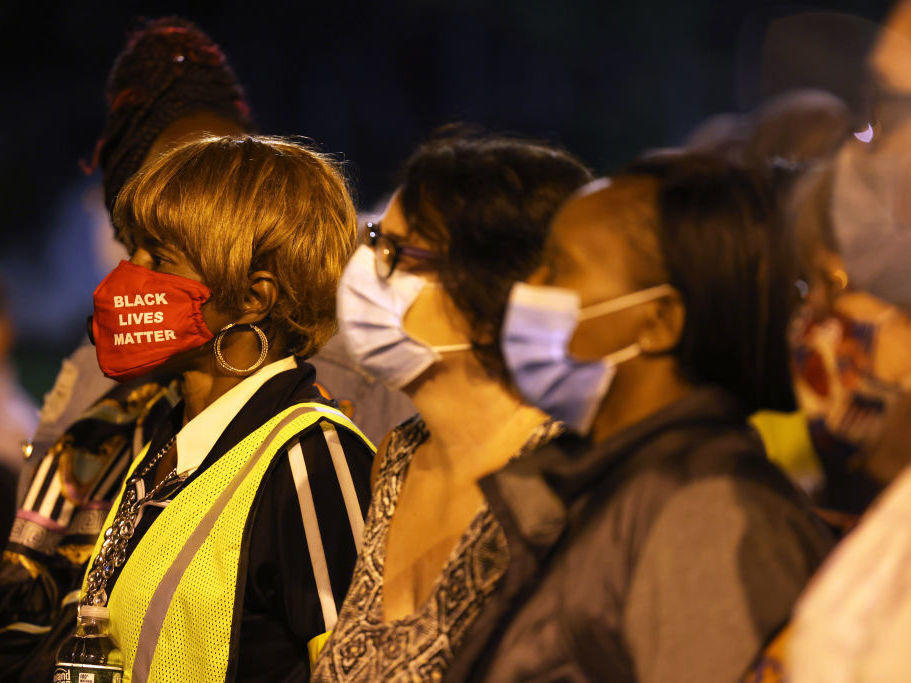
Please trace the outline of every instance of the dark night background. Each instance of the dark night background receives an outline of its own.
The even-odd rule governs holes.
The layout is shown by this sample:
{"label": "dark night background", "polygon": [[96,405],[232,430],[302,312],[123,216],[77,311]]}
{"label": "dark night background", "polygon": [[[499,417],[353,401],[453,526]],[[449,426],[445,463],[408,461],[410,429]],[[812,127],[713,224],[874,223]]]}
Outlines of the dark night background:
{"label": "dark night background", "polygon": [[[885,0],[865,0],[792,4],[730,0],[498,1],[276,2],[117,3],[1,0],[0,45],[3,97],[0,113],[0,194],[3,210],[0,234],[0,272],[20,335],[15,357],[25,386],[38,397],[49,388],[61,357],[78,343],[84,319],[91,311],[91,290],[105,273],[94,260],[81,199],[93,182],[81,173],[77,160],[89,157],[103,121],[103,91],[106,75],[134,18],[180,14],[198,23],[223,47],[245,87],[261,132],[306,135],[347,160],[359,207],[369,207],[390,189],[396,167],[428,132],[448,121],[470,121],[491,129],[547,139],[567,147],[603,173],[646,148],[679,144],[694,126],[714,112],[750,110],[765,95],[807,82],[829,87],[853,102],[861,79],[863,50],[891,4]],[[818,11],[850,13],[863,20],[828,19],[806,14],[800,30],[770,35],[768,28],[783,17]]]}

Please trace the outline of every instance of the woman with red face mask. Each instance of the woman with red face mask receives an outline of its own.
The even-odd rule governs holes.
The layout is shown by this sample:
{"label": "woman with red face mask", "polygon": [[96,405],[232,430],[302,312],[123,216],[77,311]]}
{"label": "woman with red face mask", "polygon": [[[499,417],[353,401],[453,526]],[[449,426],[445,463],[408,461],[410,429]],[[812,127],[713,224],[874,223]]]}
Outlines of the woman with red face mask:
{"label": "woman with red face mask", "polygon": [[181,399],[131,466],[94,548],[79,598],[82,607],[107,607],[113,639],[124,654],[125,674],[138,681],[178,676],[182,681],[308,675],[307,644],[332,628],[353,567],[367,500],[373,447],[356,426],[318,393],[312,366],[305,362],[333,333],[336,283],[355,241],[355,212],[340,172],[328,158],[282,139],[243,136],[202,139],[185,145],[154,160],[127,183],[117,197],[113,220],[122,234],[130,236],[131,260],[122,262],[95,290],[92,327],[100,368],[116,381],[162,373],[180,376]]}

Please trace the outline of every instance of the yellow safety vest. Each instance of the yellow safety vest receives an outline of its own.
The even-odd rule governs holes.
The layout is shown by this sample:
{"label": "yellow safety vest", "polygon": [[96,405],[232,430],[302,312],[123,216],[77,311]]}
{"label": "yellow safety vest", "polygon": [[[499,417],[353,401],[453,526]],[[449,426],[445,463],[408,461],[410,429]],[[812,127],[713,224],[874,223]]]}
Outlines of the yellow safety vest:
{"label": "yellow safety vest", "polygon": [[[283,411],[247,437],[220,458],[170,501],[133,550],[108,597],[112,634],[124,654],[124,681],[210,682],[224,680],[227,670],[234,616],[239,560],[245,526],[259,485],[275,455],[291,438],[324,418],[355,433],[373,450],[372,444],[344,414],[320,403],[301,403]],[[110,527],[124,491],[121,487],[103,528]],[[148,445],[131,466],[125,481],[144,458]],[[102,541],[99,536],[90,561],[90,568]]]}
{"label": "yellow safety vest", "polygon": [[778,466],[796,483],[809,493],[817,488],[823,483],[823,474],[822,467],[813,445],[806,417],[801,411],[786,413],[764,410],[751,415],[749,420],[761,437],[769,459]]}

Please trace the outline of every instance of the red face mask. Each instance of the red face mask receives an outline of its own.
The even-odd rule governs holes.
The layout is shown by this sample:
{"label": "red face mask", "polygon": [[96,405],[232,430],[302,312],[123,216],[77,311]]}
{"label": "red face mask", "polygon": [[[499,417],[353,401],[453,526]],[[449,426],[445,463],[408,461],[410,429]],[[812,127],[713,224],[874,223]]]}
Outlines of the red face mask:
{"label": "red face mask", "polygon": [[147,373],[181,352],[197,348],[211,339],[213,335],[204,322],[200,306],[210,298],[211,292],[204,284],[184,277],[156,272],[123,260],[94,290],[94,311],[92,329],[99,366],[105,375],[117,381],[125,381]]}

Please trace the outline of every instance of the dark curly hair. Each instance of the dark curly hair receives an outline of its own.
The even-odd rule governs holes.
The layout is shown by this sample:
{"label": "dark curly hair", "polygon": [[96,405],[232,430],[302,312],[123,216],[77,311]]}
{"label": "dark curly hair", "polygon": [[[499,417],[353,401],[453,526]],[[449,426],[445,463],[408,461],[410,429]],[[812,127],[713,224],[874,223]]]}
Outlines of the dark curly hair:
{"label": "dark curly hair", "polygon": [[500,328],[512,284],[529,276],[539,264],[552,216],[568,196],[591,179],[591,172],[572,155],[541,143],[506,137],[485,136],[459,129],[446,129],[418,148],[401,169],[399,200],[409,229],[427,240],[442,256],[436,267],[443,287],[471,327],[475,355],[493,379],[509,379],[499,346]]}
{"label": "dark curly hair", "polygon": [[106,87],[107,117],[102,134],[96,145],[92,166],[101,165],[106,206],[112,211],[118,193],[127,180],[139,169],[155,140],[166,127],[181,117],[203,110],[209,111],[239,124],[244,130],[252,132],[253,124],[243,90],[220,48],[203,32],[191,22],[177,17],[167,17],[143,22],[129,34],[125,48],[116,58]]}

